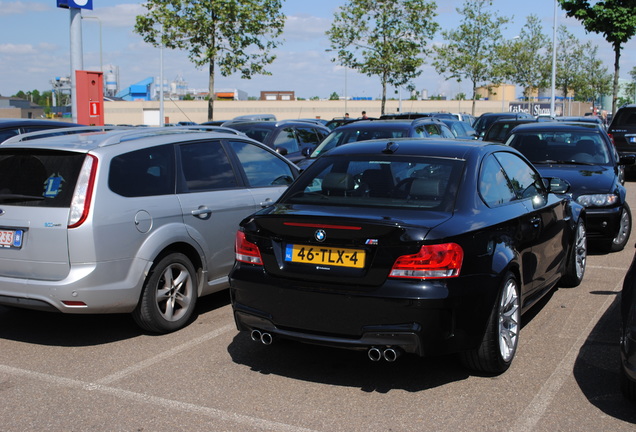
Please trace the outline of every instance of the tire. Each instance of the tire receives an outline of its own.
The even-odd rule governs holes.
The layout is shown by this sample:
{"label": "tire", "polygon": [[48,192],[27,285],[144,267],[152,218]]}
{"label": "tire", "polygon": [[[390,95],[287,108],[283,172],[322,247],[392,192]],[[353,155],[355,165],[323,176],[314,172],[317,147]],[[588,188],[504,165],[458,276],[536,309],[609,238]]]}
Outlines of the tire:
{"label": "tire", "polygon": [[631,211],[627,203],[625,201],[621,214],[619,226],[619,230],[616,236],[612,241],[610,248],[610,252],[615,252],[623,250],[628,243],[631,232],[631,224],[632,222]]}
{"label": "tire", "polygon": [[507,371],[516,353],[518,342],[518,335],[520,327],[520,313],[519,284],[514,274],[507,272],[504,278],[501,290],[491,313],[485,333],[480,346],[476,349],[463,353],[462,361],[466,367],[478,372],[497,375]]}
{"label": "tire", "polygon": [[194,267],[188,258],[180,253],[172,253],[160,259],[160,261],[154,265],[145,281],[139,304],[133,313],[133,317],[137,324],[145,330],[156,333],[168,333],[184,327],[192,316],[197,301],[197,277]]}
{"label": "tire", "polygon": [[632,401],[636,401],[636,381],[631,380],[627,375],[622,364],[620,370],[620,386],[622,394],[627,399]]}
{"label": "tire", "polygon": [[587,253],[587,242],[586,229],[583,221],[579,220],[575,231],[572,249],[569,254],[565,272],[561,280],[561,285],[565,287],[577,287],[582,281],[585,273]]}

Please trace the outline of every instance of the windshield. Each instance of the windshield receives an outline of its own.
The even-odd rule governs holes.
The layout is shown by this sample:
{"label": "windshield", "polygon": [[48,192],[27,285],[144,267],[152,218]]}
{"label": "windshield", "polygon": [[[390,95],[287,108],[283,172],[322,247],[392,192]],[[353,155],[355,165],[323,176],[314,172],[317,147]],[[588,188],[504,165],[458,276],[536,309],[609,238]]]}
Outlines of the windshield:
{"label": "windshield", "polygon": [[513,134],[509,139],[507,144],[518,150],[533,163],[560,163],[583,164],[609,164],[610,160],[607,148],[600,134],[589,131],[581,132],[559,131],[541,131],[539,132]]}
{"label": "windshield", "polygon": [[453,207],[464,164],[462,160],[444,158],[385,155],[361,156],[339,155],[333,157],[325,156],[310,166],[289,189],[281,199],[280,203],[380,207],[407,207],[449,212]]}

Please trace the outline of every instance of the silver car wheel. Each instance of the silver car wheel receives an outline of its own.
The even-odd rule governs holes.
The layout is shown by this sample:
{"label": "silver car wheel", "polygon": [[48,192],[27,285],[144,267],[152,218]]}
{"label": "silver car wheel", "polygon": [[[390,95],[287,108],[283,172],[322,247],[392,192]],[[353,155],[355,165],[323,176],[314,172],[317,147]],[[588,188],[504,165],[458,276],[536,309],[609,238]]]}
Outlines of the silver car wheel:
{"label": "silver car wheel", "polygon": [[499,348],[502,360],[508,363],[514,356],[516,351],[518,340],[520,312],[516,283],[514,279],[511,278],[507,280],[502,293],[498,311],[499,319],[499,323],[498,327],[499,333]]}
{"label": "silver car wheel", "polygon": [[156,302],[161,315],[168,321],[176,321],[182,318],[190,309],[190,304],[193,298],[194,284],[191,276],[187,268],[179,263],[173,263],[165,268],[157,286]]}
{"label": "silver car wheel", "polygon": [[582,279],[586,267],[587,249],[587,242],[586,231],[585,227],[583,223],[579,223],[577,227],[575,246],[575,266],[576,276],[578,279]]}
{"label": "silver car wheel", "polygon": [[630,233],[631,229],[631,217],[628,211],[624,208],[621,213],[621,216],[619,224],[619,230],[616,236],[613,240],[613,244],[622,246],[626,243]]}

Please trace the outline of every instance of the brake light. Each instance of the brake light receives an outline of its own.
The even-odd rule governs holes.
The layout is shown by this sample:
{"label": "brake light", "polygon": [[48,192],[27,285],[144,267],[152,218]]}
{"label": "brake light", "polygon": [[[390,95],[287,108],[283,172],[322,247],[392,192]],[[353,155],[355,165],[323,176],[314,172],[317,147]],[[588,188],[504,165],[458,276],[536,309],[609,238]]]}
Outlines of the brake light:
{"label": "brake light", "polygon": [[243,231],[237,231],[235,242],[235,256],[237,261],[243,262],[256,265],[263,265],[261,256],[258,248],[256,244],[247,241],[245,235]]}
{"label": "brake light", "polygon": [[429,245],[423,245],[417,254],[401,256],[397,259],[392,268],[389,277],[426,279],[437,278],[447,278],[459,276],[464,254],[462,247],[455,243],[445,243],[447,244]]}
{"label": "brake light", "polygon": [[612,144],[615,145],[615,141],[614,140],[613,135],[612,133],[608,133],[608,135]]}
{"label": "brake light", "polygon": [[72,228],[79,227],[88,217],[92,196],[97,167],[97,158],[91,155],[87,155],[80,171],[74,193],[72,198],[68,223],[68,228]]}

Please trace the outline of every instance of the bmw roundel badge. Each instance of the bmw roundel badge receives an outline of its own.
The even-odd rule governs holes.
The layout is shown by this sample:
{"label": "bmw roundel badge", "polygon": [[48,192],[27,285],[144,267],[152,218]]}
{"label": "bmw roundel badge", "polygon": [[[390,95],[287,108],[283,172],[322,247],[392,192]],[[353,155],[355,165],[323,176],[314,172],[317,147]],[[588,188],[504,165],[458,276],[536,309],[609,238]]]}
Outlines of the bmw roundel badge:
{"label": "bmw roundel badge", "polygon": [[326,232],[322,229],[317,229],[314,235],[316,240],[319,242],[323,242],[326,238]]}

